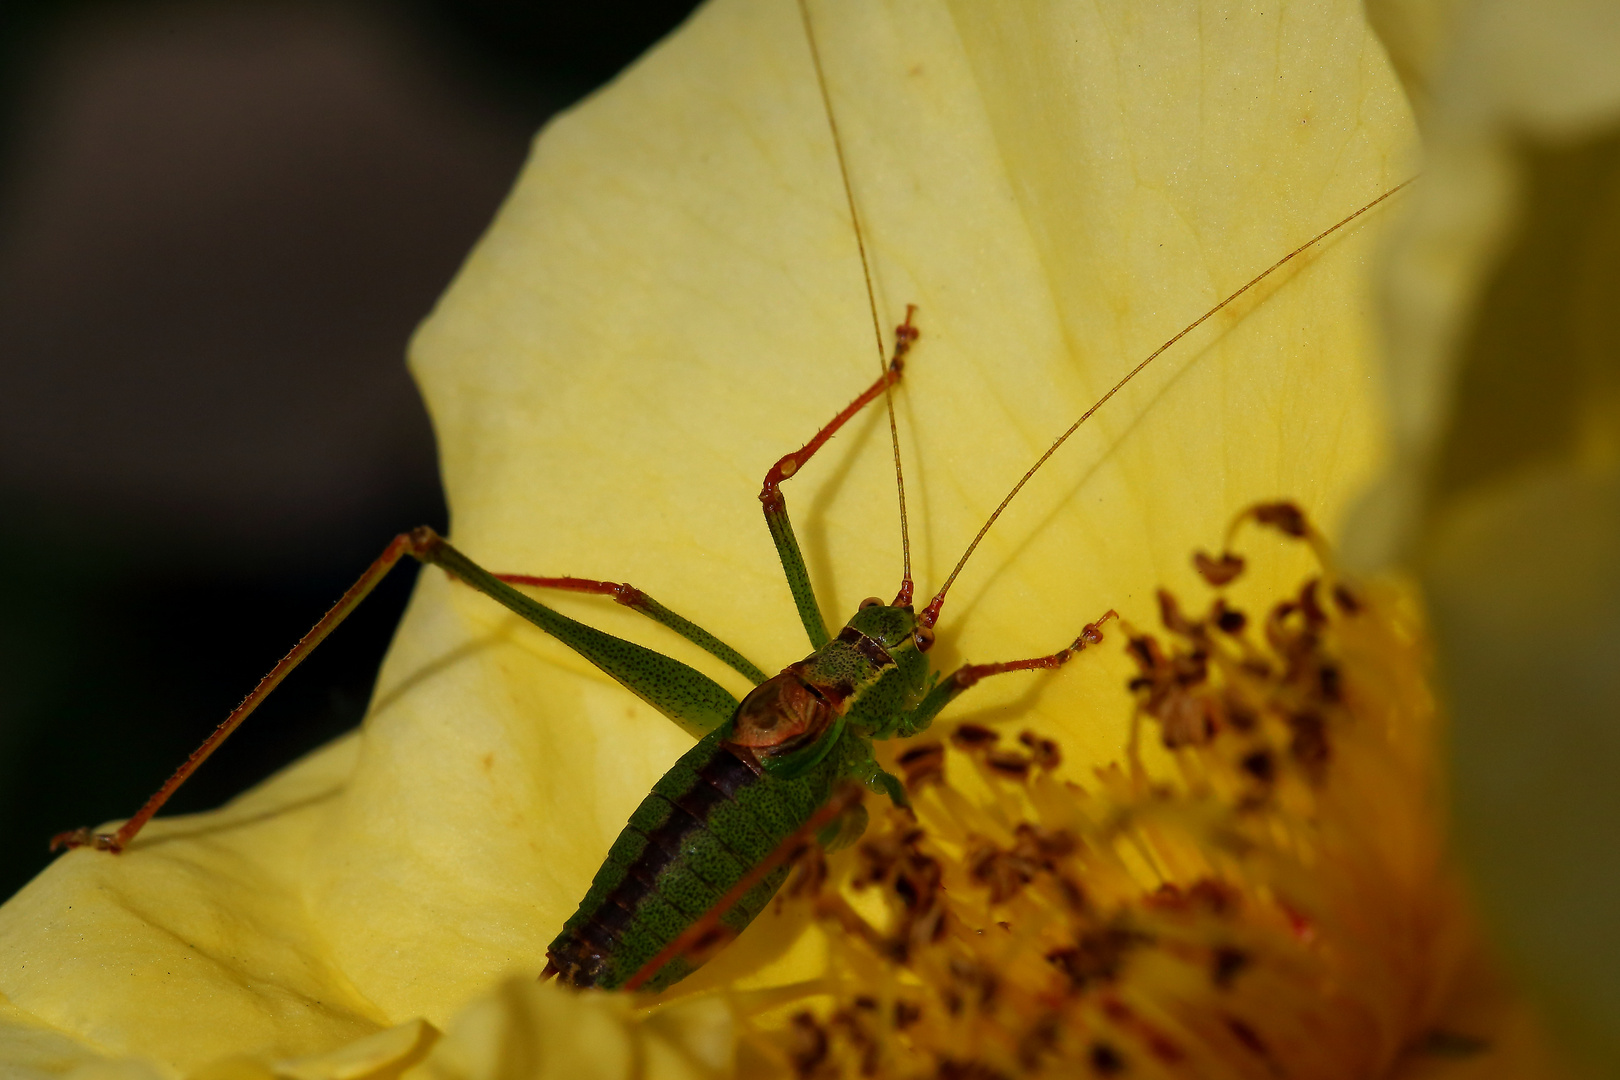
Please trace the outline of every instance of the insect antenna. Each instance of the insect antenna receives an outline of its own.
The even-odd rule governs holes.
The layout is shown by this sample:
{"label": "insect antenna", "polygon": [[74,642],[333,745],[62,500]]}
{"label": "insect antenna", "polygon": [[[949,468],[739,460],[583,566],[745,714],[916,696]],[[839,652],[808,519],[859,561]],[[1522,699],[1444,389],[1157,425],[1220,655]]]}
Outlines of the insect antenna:
{"label": "insect antenna", "polygon": [[[868,257],[841,139],[831,101],[807,0],[797,0],[834,149],[861,265],[880,368],[883,372],[901,361],[915,333],[910,338],[897,331],[893,361],[886,352]],[[911,566],[908,521],[901,455],[891,385],[885,384],[884,395],[890,433],[898,498],[903,568],[902,582],[894,606],[906,606],[912,603],[914,589]],[[908,308],[906,325],[909,329],[912,308]]]}
{"label": "insect antenna", "polygon": [[931,627],[936,623],[947,593],[965,565],[996,520],[1036,473],[1086,421],[1152,362],[1187,335],[1287,263],[1365,214],[1415,181],[1417,177],[1413,176],[1388,190],[1291,251],[1263,270],[1170,338],[1130,370],[1099,398],[1050,445],[1015,484],[977,532],[941,587],[918,618],[922,626]]}

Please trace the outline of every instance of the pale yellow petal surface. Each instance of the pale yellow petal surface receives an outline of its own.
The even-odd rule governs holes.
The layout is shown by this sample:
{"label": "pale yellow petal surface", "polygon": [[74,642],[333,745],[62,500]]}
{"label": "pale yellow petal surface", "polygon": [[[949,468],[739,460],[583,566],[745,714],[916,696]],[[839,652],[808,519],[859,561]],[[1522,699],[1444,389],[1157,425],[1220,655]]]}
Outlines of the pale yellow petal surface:
{"label": "pale yellow petal surface", "polygon": [[[356,993],[333,963],[324,936],[308,915],[294,867],[352,767],[359,740],[351,736],[312,756],[217,813],[154,824],[139,847],[118,859],[87,850],[67,854],[0,908],[0,965],[9,1002],[43,1024],[81,1039],[102,1056],[148,1058],[185,1071],[235,1052],[285,1056],[359,1037],[379,1028],[384,1015]],[[9,1053],[17,1046],[9,1035],[0,1043]]]}
{"label": "pale yellow petal surface", "polygon": [[[506,206],[412,347],[440,440],[456,543],[491,569],[629,580],[774,670],[808,651],[755,500],[766,467],[805,439],[877,374],[878,360],[836,164],[797,9],[787,1],[727,0],[711,4],[610,88],[549,127]],[[816,2],[813,11],[887,327],[917,303],[922,334],[897,397],[920,588],[937,585],[980,522],[1049,440],[1146,353],[1279,256],[1410,174],[1413,134],[1405,97],[1354,2],[1227,8],[1074,4],[1020,12],[970,4]],[[22,1008],[110,1053],[138,1053],[181,1069],[235,1052],[295,1058],[421,1015],[442,1028],[508,970],[533,972],[634,805],[689,740],[563,648],[433,571],[423,576],[359,739],[316,760],[324,789],[283,777],[221,816],[178,822],[118,860],[81,851],[54,867],[0,915],[0,955],[39,955],[40,975],[0,963],[0,989]],[[1329,528],[1379,458],[1368,270],[1388,215],[1381,211],[1290,267],[1165,356],[1083,430],[992,533],[945,606],[936,664],[1026,656],[1058,649],[1108,607],[1148,624],[1156,586],[1189,587],[1188,551],[1218,545],[1230,512],[1255,499],[1290,495]],[[841,622],[864,595],[893,593],[900,560],[885,426],[877,413],[858,419],[785,489],[826,616]],[[1129,712],[1123,660],[1104,650],[1051,677],[1019,676],[983,684],[954,714],[1057,732],[1078,765],[1116,756]],[[693,663],[739,694],[742,679],[612,603],[562,599],[558,608]],[[791,928],[767,921],[689,984],[713,983],[791,949]],[[814,970],[810,937],[758,982]],[[1256,592],[1299,577],[1292,554],[1267,559]]]}
{"label": "pale yellow petal surface", "polygon": [[1612,3],[1476,4],[1457,20],[1451,52],[1433,66],[1427,127],[1430,165],[1392,268],[1390,309],[1395,465],[1358,529],[1366,559],[1412,551],[1425,572],[1456,723],[1454,750],[1459,831],[1485,908],[1550,1015],[1607,1076],[1620,1070],[1620,835],[1620,725],[1620,335],[1614,313],[1620,286],[1620,15]]}
{"label": "pale yellow petal surface", "polygon": [[[416,342],[416,367],[439,425],[458,543],[500,569],[629,579],[773,669],[807,651],[754,498],[766,465],[808,437],[877,370],[851,234],[801,28],[791,4],[715,5],[614,89],[552,127],[497,225]],[[1075,9],[992,25],[932,5],[815,7],[831,88],[873,254],[885,323],[916,302],[923,333],[899,401],[922,586],[938,582],[974,528],[1040,448],[1135,360],[1283,252],[1401,178],[1410,133],[1402,99],[1354,7],[1239,18]],[[1215,542],[1230,510],[1255,498],[1290,492],[1328,523],[1373,462],[1364,269],[1377,221],[1332,247],[1146,374],[1080,435],[993,534],[946,609],[938,663],[1045,653],[1110,606],[1147,622],[1156,583],[1187,584],[1189,548]],[[512,626],[475,595],[452,598],[465,630],[439,647],[504,636],[436,678],[501,705],[478,719],[501,731],[495,772],[525,790],[523,831],[546,841],[480,868],[537,912],[532,948],[575,902],[628,811],[681,746],[681,738],[552,642]],[[787,494],[829,617],[897,583],[896,526],[882,424],[870,417],[791,482]],[[985,684],[959,713],[1050,725],[1082,756],[1113,756],[1127,715],[1118,660],[1103,657],[1054,677]],[[484,811],[457,792],[479,782],[466,724],[416,714],[418,696],[373,720],[409,746],[438,730],[443,790],[403,834],[388,801],[354,801],[368,857],[398,865],[397,847],[478,833]],[[697,663],[737,688],[737,679],[608,604],[558,604]],[[405,987],[412,961],[377,939],[346,935],[358,945],[345,967]],[[400,882],[400,911],[462,905],[464,881],[437,872]],[[338,879],[324,895],[335,917],[370,918],[377,891]],[[417,787],[380,754],[360,783]],[[420,918],[412,936],[442,933]]]}
{"label": "pale yellow petal surface", "polygon": [[460,1013],[423,1062],[405,1074],[408,1080],[640,1080],[705,1080],[731,1074],[737,1025],[726,1003],[712,997],[678,1005],[644,1019],[638,1017],[626,997],[602,994],[577,994],[556,985],[516,976],[499,984]]}

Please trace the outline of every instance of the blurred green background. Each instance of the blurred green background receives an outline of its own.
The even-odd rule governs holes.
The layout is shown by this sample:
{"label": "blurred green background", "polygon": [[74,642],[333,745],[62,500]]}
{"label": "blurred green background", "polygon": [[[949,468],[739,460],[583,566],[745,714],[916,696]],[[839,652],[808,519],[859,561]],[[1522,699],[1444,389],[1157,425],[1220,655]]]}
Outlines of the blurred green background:
{"label": "blurred green background", "polygon": [[[0,895],[8,895],[46,865],[52,832],[130,814],[400,530],[421,523],[445,526],[430,429],[402,362],[406,341],[490,219],[544,119],[600,85],[685,18],[689,0],[576,3],[450,0],[355,3],[7,0],[0,8],[0,524],[8,557],[0,591]],[[297,673],[170,804],[170,813],[210,808],[356,723],[412,581],[406,566]]]}

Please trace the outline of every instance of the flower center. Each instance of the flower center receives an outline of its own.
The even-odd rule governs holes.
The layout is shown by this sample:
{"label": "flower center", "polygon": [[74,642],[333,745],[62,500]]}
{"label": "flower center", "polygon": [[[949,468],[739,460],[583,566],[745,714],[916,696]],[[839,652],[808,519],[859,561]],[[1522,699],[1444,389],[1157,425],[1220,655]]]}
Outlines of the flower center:
{"label": "flower center", "polygon": [[[1059,778],[1060,748],[1029,731],[1013,741],[979,725],[962,725],[946,740],[910,745],[898,759],[916,811],[882,813],[852,858],[801,869],[784,893],[830,929],[831,971],[820,995],[770,1047],[800,1075],[991,1077],[1050,1075],[1378,1077],[1420,1055],[1482,1051],[1476,1032],[1448,1026],[1447,1006],[1478,943],[1445,858],[1436,780],[1436,708],[1426,687],[1427,651],[1412,599],[1393,585],[1351,589],[1324,573],[1254,620],[1219,596],[1196,617],[1169,594],[1160,594],[1161,635],[1129,631],[1138,714],[1124,762],[1097,770],[1084,786]],[[1303,518],[1272,509],[1247,516],[1325,549]],[[1241,559],[1223,554],[1205,577],[1220,587],[1241,573]]]}

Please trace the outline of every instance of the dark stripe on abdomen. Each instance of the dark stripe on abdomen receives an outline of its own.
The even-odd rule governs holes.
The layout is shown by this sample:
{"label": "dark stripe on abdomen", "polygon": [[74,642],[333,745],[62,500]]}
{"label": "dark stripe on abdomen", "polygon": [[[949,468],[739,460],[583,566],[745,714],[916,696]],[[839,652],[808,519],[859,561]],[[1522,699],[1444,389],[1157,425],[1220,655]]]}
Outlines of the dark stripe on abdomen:
{"label": "dark stripe on abdomen", "polygon": [[617,987],[701,916],[714,909],[726,891],[775,844],[770,835],[752,823],[734,798],[758,780],[756,773],[715,740],[705,739],[670,770],[632,815],[576,913],[547,951],[564,980],[580,986]]}

